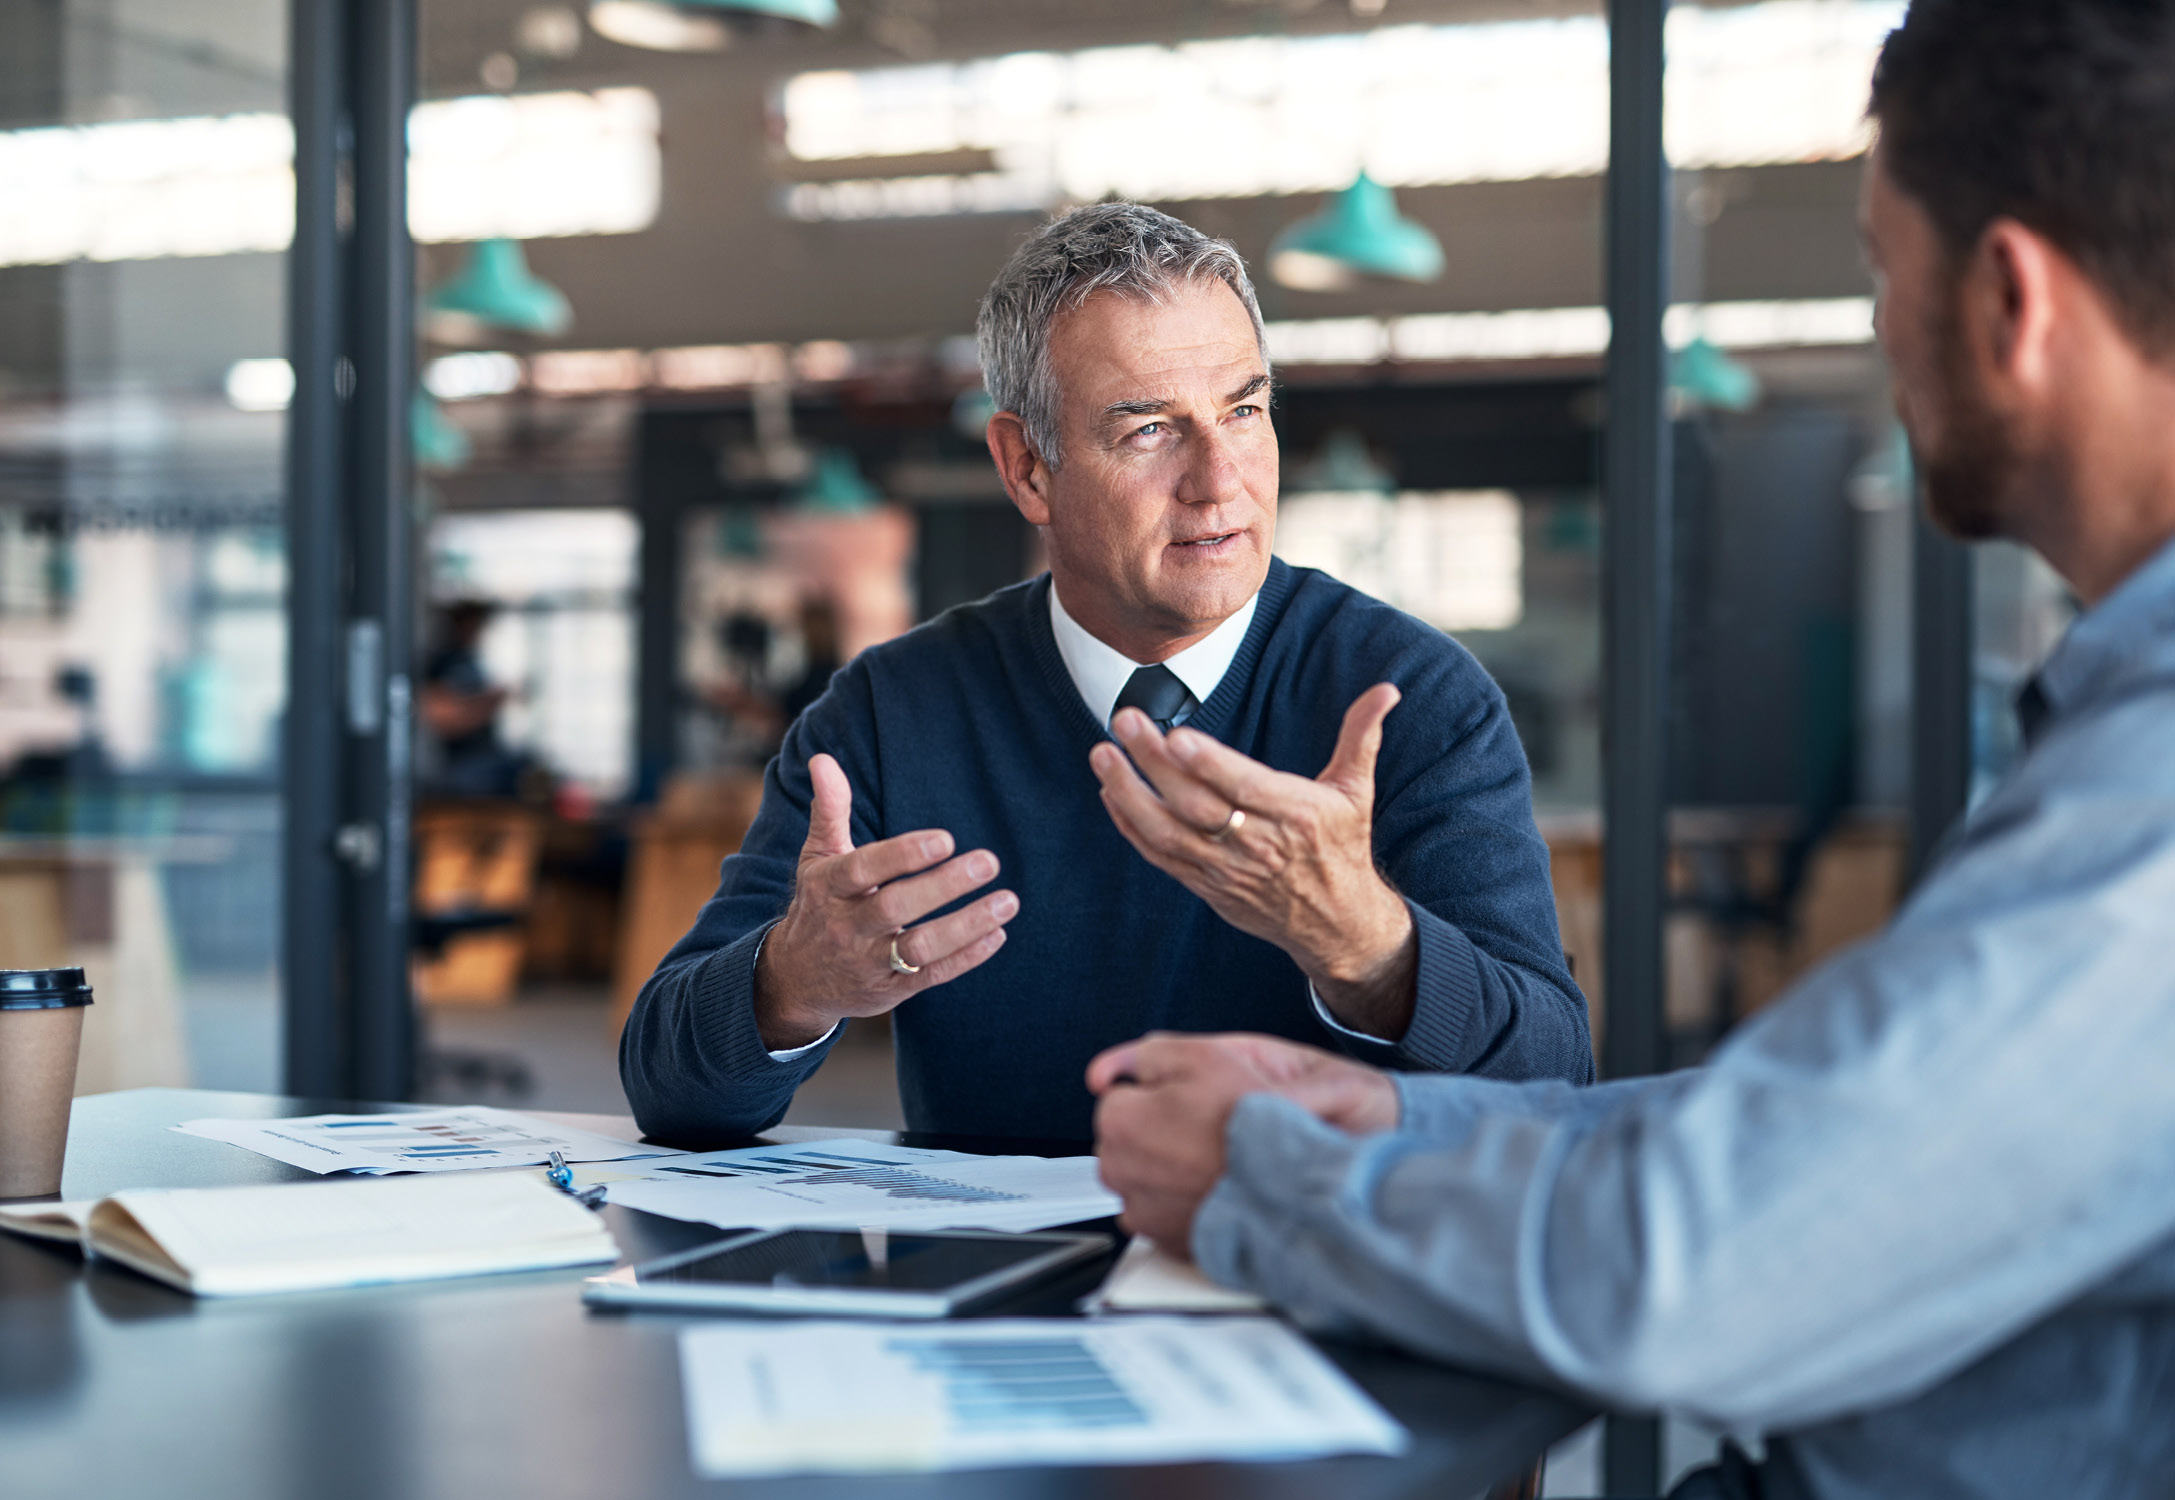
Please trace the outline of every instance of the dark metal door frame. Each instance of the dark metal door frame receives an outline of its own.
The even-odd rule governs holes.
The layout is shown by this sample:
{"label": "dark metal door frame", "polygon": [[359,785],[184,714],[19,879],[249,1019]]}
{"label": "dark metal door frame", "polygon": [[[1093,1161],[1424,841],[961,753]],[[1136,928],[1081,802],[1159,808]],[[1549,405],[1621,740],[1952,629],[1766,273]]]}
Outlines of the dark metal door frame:
{"label": "dark metal door frame", "polygon": [[289,261],[289,348],[296,381],[288,428],[288,703],[285,729],[284,928],[285,1088],[297,1094],[398,1099],[410,1092],[414,1026],[408,979],[412,601],[410,404],[414,383],[413,251],[406,222],[406,126],[416,74],[415,0],[291,0],[289,32],[298,216]]}
{"label": "dark metal door frame", "polygon": [[[1606,297],[1611,320],[1603,443],[1603,877],[1606,1016],[1601,1063],[1609,1078],[1648,1074],[1664,1067],[1662,926],[1665,908],[1673,473],[1664,318],[1670,297],[1672,191],[1663,133],[1664,32],[1669,0],[1609,0],[1611,153],[1606,184]],[[1611,1417],[1604,1430],[1604,1493],[1653,1496],[1660,1488],[1660,1431],[1656,1420]]]}

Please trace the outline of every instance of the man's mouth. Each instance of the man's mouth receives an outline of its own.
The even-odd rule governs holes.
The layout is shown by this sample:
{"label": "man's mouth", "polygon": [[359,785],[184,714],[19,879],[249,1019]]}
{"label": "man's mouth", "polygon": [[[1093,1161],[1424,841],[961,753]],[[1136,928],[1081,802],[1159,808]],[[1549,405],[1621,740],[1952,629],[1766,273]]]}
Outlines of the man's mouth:
{"label": "man's mouth", "polygon": [[1172,545],[1182,547],[1206,549],[1212,549],[1241,535],[1240,531],[1233,530],[1215,533],[1200,537],[1175,541]]}

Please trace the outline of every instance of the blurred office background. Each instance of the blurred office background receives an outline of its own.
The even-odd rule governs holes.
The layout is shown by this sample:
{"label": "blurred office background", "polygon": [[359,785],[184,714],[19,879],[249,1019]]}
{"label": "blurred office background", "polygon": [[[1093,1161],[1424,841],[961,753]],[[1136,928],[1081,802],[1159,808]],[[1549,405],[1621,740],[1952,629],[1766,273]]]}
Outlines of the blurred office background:
{"label": "blurred office background", "polygon": [[[972,311],[993,269],[1043,213],[1112,194],[1152,201],[1238,244],[1257,271],[1280,381],[1283,554],[1389,598],[1459,637],[1503,684],[1526,744],[1568,941],[1600,1026],[1597,432],[1607,34],[1592,7],[1497,0],[848,0],[834,25],[753,24],[727,7],[427,0],[421,9],[407,217],[417,245],[415,986],[426,1017],[418,1089],[603,1109],[617,1104],[610,1036],[642,973],[685,924],[750,815],[761,766],[789,718],[854,651],[1038,569],[1037,548],[984,458]],[[0,921],[5,962],[87,961],[117,1022],[84,1081],[279,1087],[278,906],[285,628],[285,249],[294,222],[286,12],[275,0],[29,0],[0,16]],[[1882,921],[1906,878],[1914,529],[1853,224],[1865,85],[1893,0],[1763,0],[1671,16],[1668,134],[1676,181],[1677,574],[1669,1016],[1673,1054],[1689,1061],[1805,966]],[[2068,615],[2060,587],[2011,548],[1975,556],[1973,761],[1983,778],[2010,752],[2005,701]],[[1377,206],[1410,238],[1360,270],[1307,248],[1310,217]],[[821,1110],[892,1119],[881,1026],[863,1028]]]}
{"label": "blurred office background", "polygon": [[[616,1110],[616,1020],[736,845],[781,729],[851,653],[1039,569],[1036,537],[1008,506],[980,445],[986,411],[970,335],[977,296],[1013,245],[1050,209],[1115,194],[1151,201],[1237,244],[1257,271],[1277,373],[1285,474],[1279,551],[1379,594],[1458,636],[1503,684],[1526,745],[1567,939],[1600,1029],[1599,582],[1606,515],[1598,489],[1607,31],[1595,6],[1530,0],[845,0],[829,25],[750,15],[827,6],[423,0],[407,139],[417,330],[409,508],[415,718],[411,949],[418,1095]],[[280,1087],[283,734],[289,599],[287,250],[296,224],[287,9],[277,0],[21,0],[0,24],[0,963],[85,962],[101,995],[83,1084]],[[1853,224],[1869,65],[1898,0],[1678,4],[1669,22],[1668,143],[1675,166],[1676,577],[1667,1020],[1671,1055],[1689,1062],[1807,966],[1881,922],[1909,874],[1914,620],[1927,584]],[[2069,615],[2061,587],[2012,548],[1967,558],[1970,769],[1983,782],[2013,751],[2006,700]],[[883,1026],[858,1027],[801,1108],[839,1123],[896,1120]]]}
{"label": "blurred office background", "polygon": [[[1283,554],[1386,597],[1461,639],[1505,688],[1529,757],[1567,944],[1604,1032],[1600,945],[1600,393],[1608,36],[1597,6],[1559,0],[864,0],[727,4],[422,0],[407,138],[416,339],[404,505],[415,734],[406,966],[419,1014],[409,1075],[414,1096],[617,1112],[616,1027],[643,975],[685,927],[753,813],[762,765],[789,719],[855,651],[1039,569],[1036,538],[1006,502],[980,444],[987,413],[971,337],[976,298],[1012,247],[1052,208],[1116,194],[1152,202],[1238,244],[1257,274],[1279,380]],[[98,988],[82,1088],[169,1084],[280,1090],[292,1077],[281,977],[288,634],[338,603],[287,589],[292,531],[288,272],[297,201],[288,8],[277,0],[19,0],[0,8],[0,964],[84,963]],[[1675,579],[1666,1019],[1669,1056],[1691,1062],[1799,972],[1882,922],[1910,874],[1914,677],[1931,601],[1963,622],[1954,706],[1979,784],[2013,754],[2007,700],[2070,614],[2060,585],[2012,547],[1983,547],[1931,567],[1885,392],[1853,217],[1870,62],[1901,0],[1678,3],[1670,19],[1667,133],[1674,180]],[[797,1106],[796,1119],[896,1123],[885,1027],[858,1025]]]}

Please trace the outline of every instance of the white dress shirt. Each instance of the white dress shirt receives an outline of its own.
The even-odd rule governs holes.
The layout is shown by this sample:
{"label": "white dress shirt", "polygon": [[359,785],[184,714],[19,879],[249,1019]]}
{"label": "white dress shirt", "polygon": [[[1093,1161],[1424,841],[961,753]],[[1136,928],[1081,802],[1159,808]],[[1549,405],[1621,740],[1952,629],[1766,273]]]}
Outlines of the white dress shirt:
{"label": "white dress shirt", "polygon": [[[1108,727],[1119,695],[1135,671],[1148,664],[1135,662],[1087,631],[1065,611],[1053,581],[1049,594],[1051,624],[1058,650],[1078,691],[1096,721]],[[1185,685],[1197,704],[1205,704],[1226,674],[1252,623],[1259,597],[1258,592],[1208,635],[1162,662]]]}

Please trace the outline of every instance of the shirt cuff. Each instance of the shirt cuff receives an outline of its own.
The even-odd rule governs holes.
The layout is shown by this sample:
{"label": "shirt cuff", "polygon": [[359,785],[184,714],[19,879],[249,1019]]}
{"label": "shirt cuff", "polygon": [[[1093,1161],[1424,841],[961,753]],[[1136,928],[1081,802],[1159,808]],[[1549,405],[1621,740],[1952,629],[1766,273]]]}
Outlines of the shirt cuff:
{"label": "shirt cuff", "polygon": [[1354,1029],[1339,1022],[1326,1005],[1310,979],[1307,991],[1319,1020],[1334,1032],[1345,1037],[1385,1047],[1395,1047],[1394,1041]]}
{"label": "shirt cuff", "polygon": [[1200,1271],[1221,1285],[1271,1295],[1272,1286],[1288,1294],[1305,1280],[1293,1274],[1278,1274],[1296,1263],[1294,1243],[1317,1212],[1337,1216],[1347,1195],[1345,1180],[1358,1140],[1323,1124],[1300,1106],[1272,1095],[1250,1095],[1239,1100],[1226,1127],[1227,1170],[1197,1210],[1189,1248]]}
{"label": "shirt cuff", "polygon": [[834,1022],[833,1027],[816,1040],[797,1048],[769,1051],[768,1056],[773,1062],[786,1063],[797,1061],[811,1052],[828,1044],[836,1035],[843,1022]]}
{"label": "shirt cuff", "polygon": [[[833,1026],[825,1033],[814,1041],[796,1048],[768,1051],[769,1060],[778,1063],[791,1063],[828,1044],[837,1034],[842,1022],[834,1022]],[[766,927],[757,941],[750,969],[751,979],[759,962],[763,943],[777,924],[773,923],[770,927]]]}

